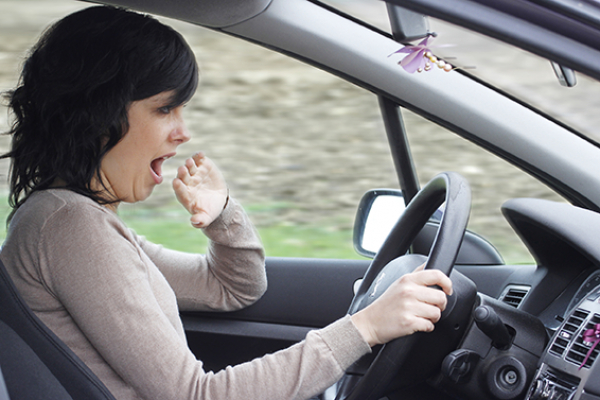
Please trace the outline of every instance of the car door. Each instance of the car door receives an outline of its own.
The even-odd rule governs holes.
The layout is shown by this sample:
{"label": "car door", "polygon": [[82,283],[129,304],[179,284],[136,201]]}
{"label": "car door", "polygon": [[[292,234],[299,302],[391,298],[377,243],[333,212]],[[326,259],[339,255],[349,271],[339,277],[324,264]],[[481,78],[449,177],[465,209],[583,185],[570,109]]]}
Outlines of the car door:
{"label": "car door", "polygon": [[183,313],[182,317],[190,348],[203,363],[207,370],[217,371],[229,365],[235,365],[290,346],[302,340],[309,330],[323,327],[345,315],[352,299],[354,285],[363,276],[369,261],[289,258],[278,258],[268,257],[266,264],[269,286],[267,292],[257,303],[243,310],[231,313]]}

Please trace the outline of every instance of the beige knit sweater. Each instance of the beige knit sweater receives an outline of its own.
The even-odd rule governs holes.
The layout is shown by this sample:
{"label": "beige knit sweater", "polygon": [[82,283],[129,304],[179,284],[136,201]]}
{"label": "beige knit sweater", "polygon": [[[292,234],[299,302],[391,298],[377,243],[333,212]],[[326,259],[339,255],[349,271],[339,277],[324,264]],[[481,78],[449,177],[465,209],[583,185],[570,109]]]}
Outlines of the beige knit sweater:
{"label": "beige knit sweater", "polygon": [[349,365],[370,350],[348,316],[325,328],[309,333],[304,341],[288,349],[217,373],[205,372],[188,348],[178,310],[233,310],[249,305],[258,299],[266,289],[263,249],[255,232],[242,208],[232,200],[220,217],[203,231],[211,240],[208,255],[192,255],[168,250],[146,241],[127,228],[115,213],[87,198],[67,190],[55,189],[34,193],[14,216],[0,256],[25,300],[33,310],[99,377],[119,400],[142,399],[280,400],[309,398],[337,381]]}

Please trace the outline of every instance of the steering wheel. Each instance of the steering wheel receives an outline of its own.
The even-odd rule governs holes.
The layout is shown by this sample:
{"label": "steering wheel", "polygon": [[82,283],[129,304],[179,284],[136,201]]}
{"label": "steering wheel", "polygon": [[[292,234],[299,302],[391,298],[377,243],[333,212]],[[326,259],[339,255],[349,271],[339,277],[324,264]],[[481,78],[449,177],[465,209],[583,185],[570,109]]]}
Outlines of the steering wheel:
{"label": "steering wheel", "polygon": [[[394,340],[383,346],[375,358],[366,356],[349,369],[350,374],[361,374],[368,368],[363,377],[356,383],[350,379],[342,380],[336,399],[355,400],[377,400],[392,390],[423,381],[438,370],[444,357],[456,348],[468,324],[477,291],[472,281],[457,272],[452,273],[469,217],[471,201],[470,189],[466,179],[456,173],[446,172],[435,177],[414,197],[392,230],[366,272],[362,283],[350,306],[349,313],[353,314],[366,307],[377,299],[395,280],[426,262],[426,269],[437,269],[450,276],[453,282],[453,295],[449,297],[447,307],[432,333],[420,332]],[[445,200],[445,210],[428,257],[407,253],[411,244],[429,219]]]}

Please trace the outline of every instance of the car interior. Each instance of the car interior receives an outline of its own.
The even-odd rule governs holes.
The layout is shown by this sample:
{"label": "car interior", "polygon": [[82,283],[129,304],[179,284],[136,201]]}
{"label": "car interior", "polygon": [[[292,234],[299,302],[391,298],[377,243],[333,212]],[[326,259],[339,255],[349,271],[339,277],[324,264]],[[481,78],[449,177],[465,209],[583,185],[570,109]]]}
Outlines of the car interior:
{"label": "car interior", "polygon": [[[280,350],[302,340],[310,330],[319,329],[371,303],[377,290],[423,262],[450,275],[456,290],[434,334],[416,334],[381,347],[352,366],[339,383],[319,396],[319,400],[434,399],[472,399],[483,400],[550,399],[600,400],[600,363],[595,362],[600,351],[594,330],[600,330],[600,247],[595,243],[600,234],[600,146],[563,123],[464,71],[434,72],[426,78],[403,72],[390,57],[399,47],[429,35],[425,14],[495,37],[555,62],[559,81],[574,86],[574,70],[600,80],[600,25],[596,6],[583,13],[565,1],[389,0],[388,9],[393,32],[389,34],[317,0],[108,0],[91,2],[116,5],[195,24],[281,53],[337,76],[373,94],[377,99],[398,181],[398,188],[373,189],[358,203],[354,229],[354,246],[363,259],[267,257],[268,291],[257,303],[243,310],[228,313],[186,312],[181,314],[190,348],[207,370],[215,371]],[[454,172],[441,172],[423,185],[419,182],[403,118],[404,109],[420,115],[528,173],[567,200],[563,203],[536,198],[512,198],[500,210],[533,259],[529,264],[507,264],[493,243],[466,227],[473,200],[468,180]],[[112,395],[94,375],[26,306],[0,263],[0,338],[6,345],[0,346],[0,399],[113,399]],[[373,246],[368,243],[371,228],[379,232],[382,240]],[[384,199],[403,202],[404,210],[392,209]],[[382,229],[377,214],[388,226]]]}

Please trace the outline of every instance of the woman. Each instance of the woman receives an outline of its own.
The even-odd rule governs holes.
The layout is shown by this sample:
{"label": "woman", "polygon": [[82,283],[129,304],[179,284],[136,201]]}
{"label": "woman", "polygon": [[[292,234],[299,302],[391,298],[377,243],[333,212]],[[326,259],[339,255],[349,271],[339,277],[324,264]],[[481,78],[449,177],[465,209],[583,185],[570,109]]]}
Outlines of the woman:
{"label": "woman", "polygon": [[177,253],[145,241],[127,228],[116,214],[119,203],[144,201],[162,180],[162,165],[189,136],[182,118],[183,107],[196,90],[198,70],[193,54],[180,35],[150,17],[110,7],[93,7],[65,17],[45,33],[26,61],[18,88],[8,95],[14,116],[12,149],[5,157],[11,157],[11,216],[8,236],[0,256],[21,293],[34,312],[93,370],[118,399],[299,399],[314,396],[338,380],[348,366],[376,345],[413,332],[432,330],[446,304],[446,294],[426,286],[437,285],[450,295],[452,282],[439,271],[419,271],[401,278],[380,299],[354,316],[347,316],[325,328],[308,334],[304,341],[288,349],[217,373],[206,373],[187,346],[178,310],[235,310],[255,302],[266,290],[263,249],[252,225],[237,202],[229,198],[226,183],[214,163],[199,152],[181,165],[172,186],[180,203],[190,212],[192,225],[206,233],[211,242],[207,256]]}

